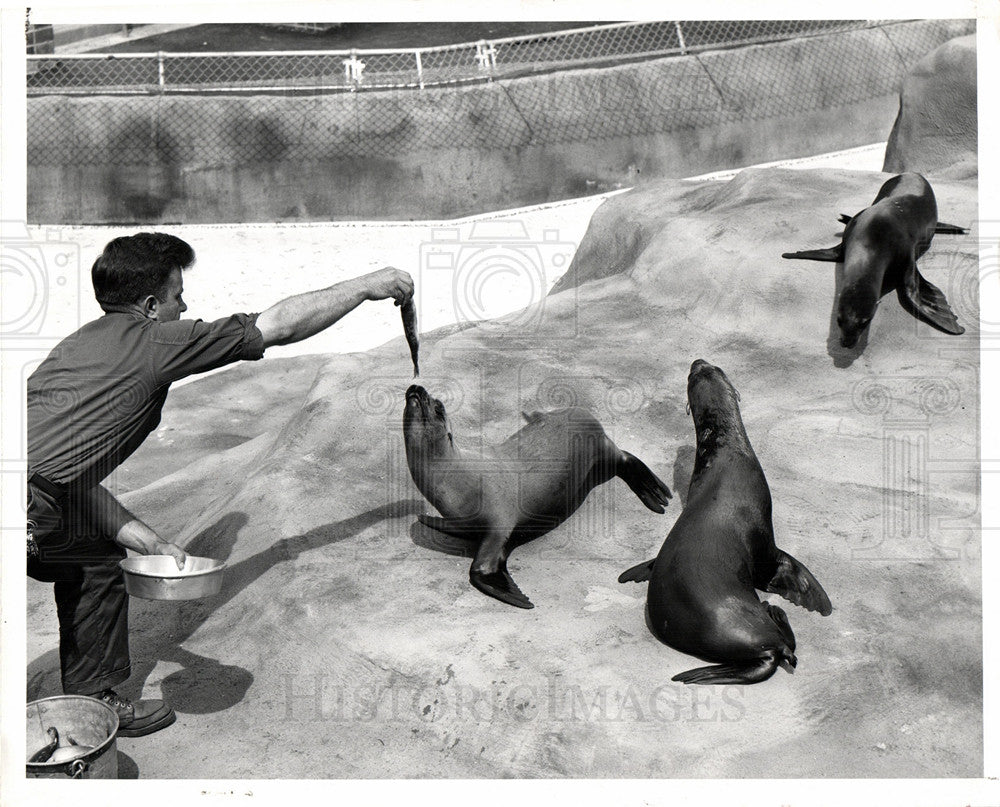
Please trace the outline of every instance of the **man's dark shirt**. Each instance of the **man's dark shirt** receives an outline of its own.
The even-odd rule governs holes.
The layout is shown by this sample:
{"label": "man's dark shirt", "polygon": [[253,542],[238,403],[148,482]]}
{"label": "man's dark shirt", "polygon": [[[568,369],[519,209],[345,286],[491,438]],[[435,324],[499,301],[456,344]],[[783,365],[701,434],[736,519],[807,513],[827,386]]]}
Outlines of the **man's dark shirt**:
{"label": "man's dark shirt", "polygon": [[129,457],[156,427],[171,382],[241,360],[258,360],[264,355],[263,337],[256,325],[257,314],[236,314],[211,322],[188,320],[160,322],[144,318],[140,313],[106,313],[60,342],[27,381],[27,432],[29,473],[37,473],[52,483],[91,488]]}

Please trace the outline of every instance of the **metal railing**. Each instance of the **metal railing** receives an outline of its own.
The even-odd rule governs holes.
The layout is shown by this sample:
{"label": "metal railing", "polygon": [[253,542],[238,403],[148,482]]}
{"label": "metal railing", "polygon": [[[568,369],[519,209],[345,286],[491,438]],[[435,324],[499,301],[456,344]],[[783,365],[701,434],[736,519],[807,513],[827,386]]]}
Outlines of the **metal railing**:
{"label": "metal railing", "polygon": [[818,20],[820,21],[674,21],[630,22],[429,48],[267,52],[28,55],[27,95],[73,94],[77,95],[298,92],[329,92],[380,89],[422,88],[530,75],[581,66],[592,66],[684,54],[878,26],[878,21]]}

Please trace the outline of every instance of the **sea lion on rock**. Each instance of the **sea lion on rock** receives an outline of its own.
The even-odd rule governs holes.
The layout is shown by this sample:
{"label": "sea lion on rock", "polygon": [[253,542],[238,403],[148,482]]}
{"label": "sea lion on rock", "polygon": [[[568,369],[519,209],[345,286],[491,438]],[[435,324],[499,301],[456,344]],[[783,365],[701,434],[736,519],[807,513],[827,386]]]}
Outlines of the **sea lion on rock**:
{"label": "sea lion on rock", "polygon": [[474,456],[459,450],[454,441],[444,405],[419,385],[411,385],[407,391],[403,422],[408,467],[416,487],[444,517],[418,515],[421,523],[444,533],[480,542],[469,572],[471,584],[487,595],[521,608],[534,607],[509,575],[506,562],[512,548],[547,533],[567,519],[582,503],[591,490],[616,476],[622,479],[651,511],[662,513],[672,495],[668,487],[639,459],[617,447],[590,412],[577,407],[524,415],[527,425],[499,445]]}
{"label": "sea lion on rock", "polygon": [[774,545],[770,490],[742,424],[737,393],[721,369],[699,359],[692,364],[688,380],[688,400],[697,435],[696,459],[685,507],[668,535],[657,557],[623,572],[618,582],[649,581],[646,607],[647,623],[655,636],[669,646],[718,665],[694,669],[674,676],[673,681],[703,684],[744,684],[760,682],[772,676],[779,665],[791,672],[796,664],[794,636],[783,609],[760,600],[755,590],[773,592],[801,606],[827,616],[833,610],[826,592],[804,565]]}
{"label": "sea lion on rock", "polygon": [[890,179],[883,184],[872,205],[852,217],[840,216],[846,224],[840,245],[827,249],[783,253],[783,258],[838,262],[844,263],[844,280],[839,302],[837,319],[843,347],[853,348],[874,315],[880,298],[894,288],[902,305],[920,319],[945,332],[956,335],[964,333],[942,292],[922,276],[916,266],[916,260],[926,252],[935,233],[967,233],[967,229],[937,222],[937,206],[932,188],[924,177],[916,173],[904,173]]}

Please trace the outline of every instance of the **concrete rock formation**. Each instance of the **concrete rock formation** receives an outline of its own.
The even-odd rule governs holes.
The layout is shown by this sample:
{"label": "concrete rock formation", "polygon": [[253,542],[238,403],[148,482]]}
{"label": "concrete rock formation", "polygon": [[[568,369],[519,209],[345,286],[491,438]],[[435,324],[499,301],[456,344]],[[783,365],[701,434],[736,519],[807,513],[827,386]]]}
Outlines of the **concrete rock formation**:
{"label": "concrete rock formation", "polygon": [[[146,778],[580,777],[974,777],[982,775],[982,647],[978,501],[978,228],[967,238],[936,237],[920,269],[947,293],[968,332],[959,338],[935,332],[892,304],[879,311],[868,348],[845,359],[833,347],[834,264],[793,265],[779,256],[790,247],[826,246],[839,231],[838,214],[863,208],[886,177],[875,172],[763,170],[744,172],[728,183],[661,182],[615,197],[599,208],[561,288],[536,307],[494,322],[421,334],[421,382],[446,402],[456,433],[495,442],[519,428],[521,410],[579,403],[595,412],[619,447],[637,454],[676,491],[666,516],[651,514],[617,481],[594,491],[581,510],[552,533],[519,549],[510,563],[525,590],[546,592],[533,611],[518,611],[481,595],[467,584],[468,546],[441,540],[415,521],[428,508],[408,477],[401,434],[403,395],[413,376],[403,337],[367,353],[319,357],[311,387],[276,359],[241,368],[231,390],[218,375],[171,392],[162,423],[188,423],[184,452],[150,441],[128,463],[167,474],[127,495],[127,506],[192,552],[229,561],[220,595],[183,604],[132,601],[133,676],[126,694],[163,693],[179,717],[171,730],[119,746]],[[756,687],[687,687],[669,682],[691,660],[652,639],[643,621],[643,590],[615,582],[621,570],[654,554],[683,506],[695,452],[691,423],[685,411],[687,369],[696,356],[721,365],[741,392],[743,419],[772,490],[776,540],[821,578],[837,609],[826,619],[795,615],[799,668]],[[48,587],[29,581],[29,699],[53,694],[58,686],[57,640]],[[943,219],[973,225],[978,208],[975,182],[942,180],[934,185]],[[206,437],[227,429],[231,446],[192,460],[199,411],[208,412]],[[267,417],[230,424],[218,402],[223,394],[243,402],[232,418],[255,408]]]}
{"label": "concrete rock formation", "polygon": [[893,173],[908,171],[959,178],[976,176],[978,160],[977,69],[976,36],[971,35],[951,40],[933,51],[918,63],[907,77],[900,95],[900,109],[887,144],[883,171]]}

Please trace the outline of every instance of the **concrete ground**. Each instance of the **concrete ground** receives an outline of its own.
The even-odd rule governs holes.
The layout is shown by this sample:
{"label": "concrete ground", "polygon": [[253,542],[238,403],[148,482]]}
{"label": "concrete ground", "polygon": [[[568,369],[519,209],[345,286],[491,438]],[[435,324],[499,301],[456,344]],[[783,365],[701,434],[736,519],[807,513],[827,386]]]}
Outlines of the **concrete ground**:
{"label": "concrete ground", "polygon": [[[520,411],[575,402],[591,407],[618,445],[642,457],[678,494],[664,517],[647,512],[617,480],[595,491],[573,519],[512,555],[511,572],[538,607],[526,613],[485,597],[468,585],[469,548],[418,525],[415,515],[431,511],[407,476],[401,431],[402,395],[412,375],[402,338],[359,352],[305,355],[245,365],[172,391],[160,428],[112,481],[133,511],[195,553],[225,559],[228,566],[220,595],[188,604],[132,600],[133,677],[123,692],[168,698],[179,714],[175,726],[148,738],[118,740],[123,777],[219,779],[973,777],[982,775],[982,654],[978,509],[978,286],[976,237],[936,237],[920,269],[944,290],[968,332],[955,338],[918,323],[889,295],[858,352],[838,350],[831,313],[838,278],[833,264],[782,261],[782,251],[833,245],[840,231],[836,216],[868,205],[886,176],[874,171],[766,168],[714,183],[665,182],[613,198],[560,235],[576,256],[554,294],[492,321],[441,326],[444,312],[476,309],[477,296],[464,290],[499,283],[522,263],[495,262],[468,286],[426,286],[421,299],[423,385],[448,403],[457,442],[469,449],[499,441],[519,428]],[[743,418],[774,495],[776,542],[808,565],[829,591],[835,610],[827,619],[787,604],[798,642],[799,669],[752,687],[685,687],[669,679],[697,662],[656,642],[643,624],[643,587],[616,583],[620,571],[655,554],[684,503],[695,439],[683,398],[687,366],[698,356],[722,366],[742,395]],[[28,581],[28,699],[58,693],[57,629],[47,586]],[[346,266],[354,273],[388,262],[419,264],[420,251],[399,262],[396,238],[330,226],[314,255],[284,263]],[[250,227],[203,240],[200,264],[186,279],[191,302],[210,252],[242,272],[247,251],[270,268],[305,229],[254,239]],[[976,227],[975,182],[935,182],[941,219]],[[397,312],[389,306],[350,315],[391,337]],[[315,276],[281,276],[289,292],[314,285]],[[262,292],[248,279],[240,307]]]}

